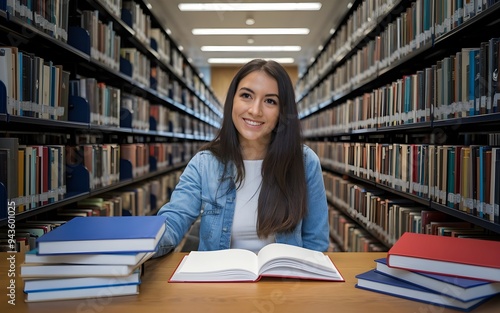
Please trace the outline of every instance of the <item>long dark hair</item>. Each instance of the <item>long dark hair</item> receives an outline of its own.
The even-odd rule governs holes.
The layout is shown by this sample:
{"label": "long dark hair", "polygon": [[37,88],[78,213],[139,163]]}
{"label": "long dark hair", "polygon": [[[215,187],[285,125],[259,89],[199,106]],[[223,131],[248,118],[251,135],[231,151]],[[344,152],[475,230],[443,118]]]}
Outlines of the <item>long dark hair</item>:
{"label": "long dark hair", "polygon": [[238,134],[232,120],[233,101],[240,81],[249,74],[255,71],[263,71],[276,80],[278,85],[279,99],[279,118],[276,126],[272,133],[272,138],[262,165],[262,183],[258,201],[257,233],[260,238],[279,232],[291,232],[298,224],[307,212],[306,184],[300,125],[295,99],[294,88],[289,76],[284,68],[278,62],[255,59],[241,67],[230,84],[225,101],[222,126],[214,140],[205,145],[202,149],[211,151],[224,165],[226,174],[231,163],[235,165],[237,173],[235,179],[236,186],[241,183],[245,175]]}

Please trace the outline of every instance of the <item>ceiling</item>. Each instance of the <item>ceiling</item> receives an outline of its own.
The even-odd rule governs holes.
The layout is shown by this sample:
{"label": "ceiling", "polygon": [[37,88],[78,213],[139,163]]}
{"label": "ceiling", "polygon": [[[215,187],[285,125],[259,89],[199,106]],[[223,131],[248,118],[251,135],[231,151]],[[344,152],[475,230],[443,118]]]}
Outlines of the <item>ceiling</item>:
{"label": "ceiling", "polygon": [[[231,12],[181,12],[177,5],[182,2],[202,2],[204,1],[192,1],[148,0],[152,7],[152,11],[162,24],[171,31],[171,36],[177,45],[184,48],[183,52],[190,60],[192,64],[199,69],[209,67],[207,60],[214,57],[271,58],[292,57],[300,73],[305,70],[319,51],[319,46],[324,44],[330,36],[330,30],[338,25],[348,10],[347,6],[349,2],[355,0],[334,0],[326,1],[304,0],[300,2],[319,2],[323,5],[319,11],[259,11],[247,12],[243,11]],[[310,32],[306,35],[200,35],[195,36],[190,32],[194,28],[246,28],[309,28]],[[206,52],[200,50],[201,46],[226,46],[230,45],[243,46],[249,46],[246,40],[250,37],[254,38],[253,46],[301,46],[301,50],[296,52]],[[252,17],[256,23],[250,27],[245,24],[246,17]],[[252,1],[233,1],[236,2],[267,2],[262,0]],[[208,0],[203,2],[228,2],[222,1]],[[291,1],[275,0],[274,2],[289,2]]]}

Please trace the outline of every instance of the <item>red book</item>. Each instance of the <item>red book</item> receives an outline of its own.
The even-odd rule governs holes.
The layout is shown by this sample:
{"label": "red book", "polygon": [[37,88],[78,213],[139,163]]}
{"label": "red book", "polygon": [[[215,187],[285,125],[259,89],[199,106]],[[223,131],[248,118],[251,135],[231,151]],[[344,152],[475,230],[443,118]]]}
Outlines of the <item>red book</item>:
{"label": "red book", "polygon": [[44,205],[48,204],[49,177],[48,168],[49,165],[48,148],[47,146],[33,146],[38,150],[38,154],[40,162],[39,180],[40,188],[39,192],[40,200],[40,205]]}
{"label": "red book", "polygon": [[500,281],[500,241],[487,240],[467,238],[461,238],[405,232],[400,238],[391,248],[388,252],[387,262],[389,267],[399,268],[416,271],[491,281]]}

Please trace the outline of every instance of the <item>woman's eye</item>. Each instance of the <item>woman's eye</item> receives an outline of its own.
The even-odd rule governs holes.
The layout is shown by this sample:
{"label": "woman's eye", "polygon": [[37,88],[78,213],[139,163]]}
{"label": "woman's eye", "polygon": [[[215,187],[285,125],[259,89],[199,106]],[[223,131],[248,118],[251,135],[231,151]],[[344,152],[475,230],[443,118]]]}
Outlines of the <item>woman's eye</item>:
{"label": "woman's eye", "polygon": [[270,104],[277,104],[277,101],[273,99],[267,99],[266,102]]}
{"label": "woman's eye", "polygon": [[241,96],[243,98],[250,98],[251,97],[249,93],[242,93]]}

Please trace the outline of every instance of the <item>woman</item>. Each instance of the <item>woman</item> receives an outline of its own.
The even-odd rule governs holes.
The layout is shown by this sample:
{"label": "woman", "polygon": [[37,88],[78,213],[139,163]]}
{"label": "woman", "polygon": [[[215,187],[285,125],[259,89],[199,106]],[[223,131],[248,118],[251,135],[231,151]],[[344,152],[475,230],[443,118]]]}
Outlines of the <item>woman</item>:
{"label": "woman", "polygon": [[224,108],[224,117],[221,128],[215,139],[207,144],[190,160],[168,202],[159,210],[158,215],[167,215],[167,229],[160,242],[157,255],[167,254],[180,242],[194,221],[201,216],[198,250],[215,250],[231,248],[243,248],[256,252],[268,243],[279,242],[321,251],[327,251],[329,240],[328,211],[322,173],[318,157],[311,149],[301,143],[300,124],[298,117],[292,82],[283,67],[276,62],[256,59],[243,66],[234,77],[229,87]]}

